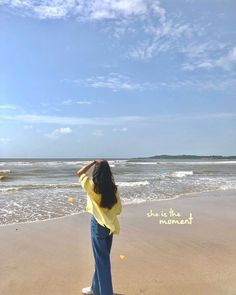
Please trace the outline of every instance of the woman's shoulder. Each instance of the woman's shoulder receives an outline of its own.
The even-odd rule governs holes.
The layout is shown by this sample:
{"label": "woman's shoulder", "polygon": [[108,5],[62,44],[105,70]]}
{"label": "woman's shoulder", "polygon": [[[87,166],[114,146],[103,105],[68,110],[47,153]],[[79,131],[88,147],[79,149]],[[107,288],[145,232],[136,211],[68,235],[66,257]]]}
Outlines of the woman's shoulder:
{"label": "woman's shoulder", "polygon": [[119,196],[120,194],[119,186],[117,185],[116,184],[116,189],[115,194]]}

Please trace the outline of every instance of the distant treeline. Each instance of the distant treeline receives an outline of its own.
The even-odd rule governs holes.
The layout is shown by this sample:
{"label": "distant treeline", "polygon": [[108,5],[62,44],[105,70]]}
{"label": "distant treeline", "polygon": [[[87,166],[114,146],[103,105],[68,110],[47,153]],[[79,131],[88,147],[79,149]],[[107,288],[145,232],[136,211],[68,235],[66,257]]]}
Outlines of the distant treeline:
{"label": "distant treeline", "polygon": [[226,160],[232,159],[236,159],[236,156],[229,156],[213,155],[207,156],[189,155],[157,155],[149,157],[144,157],[132,158],[135,159],[228,159]]}

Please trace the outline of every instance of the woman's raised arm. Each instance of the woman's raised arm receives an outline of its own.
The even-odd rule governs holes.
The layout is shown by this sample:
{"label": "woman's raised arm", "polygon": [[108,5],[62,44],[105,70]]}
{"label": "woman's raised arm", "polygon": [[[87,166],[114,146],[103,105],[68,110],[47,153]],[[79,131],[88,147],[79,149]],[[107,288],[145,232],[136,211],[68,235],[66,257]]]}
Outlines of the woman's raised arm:
{"label": "woman's raised arm", "polygon": [[82,174],[87,172],[94,164],[99,163],[105,160],[95,160],[91,162],[82,167],[81,169],[76,172],[76,175],[79,176]]}

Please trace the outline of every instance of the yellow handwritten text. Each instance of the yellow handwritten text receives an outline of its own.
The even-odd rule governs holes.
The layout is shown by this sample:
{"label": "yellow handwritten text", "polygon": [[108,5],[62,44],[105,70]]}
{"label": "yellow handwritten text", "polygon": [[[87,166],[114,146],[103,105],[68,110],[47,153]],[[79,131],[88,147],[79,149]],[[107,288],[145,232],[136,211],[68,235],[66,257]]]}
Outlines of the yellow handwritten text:
{"label": "yellow handwritten text", "polygon": [[165,220],[161,219],[159,220],[159,224],[168,224],[166,225],[173,224],[192,224],[193,216],[192,218],[192,213],[190,213],[190,216],[186,219],[177,220],[175,219],[171,219]]}
{"label": "yellow handwritten text", "polygon": [[159,212],[153,212],[153,210],[151,208],[149,212],[147,212],[147,217],[159,217],[159,224],[168,224],[166,225],[175,224],[181,224],[179,225],[188,224],[192,224],[193,218],[191,211],[188,218],[182,218],[180,212],[175,211],[175,210],[171,208],[167,211],[162,210]]}

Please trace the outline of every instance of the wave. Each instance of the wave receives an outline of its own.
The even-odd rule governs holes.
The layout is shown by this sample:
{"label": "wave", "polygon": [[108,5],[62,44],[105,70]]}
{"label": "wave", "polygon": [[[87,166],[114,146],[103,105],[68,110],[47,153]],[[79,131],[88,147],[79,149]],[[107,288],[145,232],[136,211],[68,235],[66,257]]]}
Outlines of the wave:
{"label": "wave", "polygon": [[152,179],[155,179],[162,180],[168,178],[166,179],[171,178],[181,178],[193,175],[194,174],[193,171],[176,171],[172,172],[169,172],[168,174],[168,172],[160,174],[159,174]]}
{"label": "wave", "polygon": [[235,190],[236,190],[236,183],[234,182],[230,182],[232,183],[228,183],[220,186],[220,189],[225,191],[226,190],[232,190],[230,189]]}
{"label": "wave", "polygon": [[158,163],[156,162],[127,162],[128,164],[141,165],[155,165]]}
{"label": "wave", "polygon": [[9,187],[5,188],[0,188],[0,192],[4,192],[17,191],[21,189],[18,187]]}
{"label": "wave", "polygon": [[0,170],[0,174],[8,174],[12,171],[9,170]]}
{"label": "wave", "polygon": [[53,167],[60,166],[71,165],[75,165],[82,166],[87,164],[91,161],[51,161],[47,162],[41,162],[35,163],[39,166],[46,166]]}
{"label": "wave", "polygon": [[78,183],[70,183],[66,184],[26,184],[21,186],[17,186],[7,187],[0,188],[0,192],[8,192],[13,191],[26,190],[43,189],[47,189],[56,188],[54,189],[61,188],[65,188],[65,189],[78,187],[82,186]]}
{"label": "wave", "polygon": [[[0,188],[0,192],[10,192],[26,190],[46,189],[63,189],[76,188],[80,188],[81,186],[79,182],[77,183],[73,183],[57,184],[53,183],[55,184],[26,184],[19,186],[4,187]],[[135,182],[117,182],[117,185],[124,187],[128,187],[141,186],[149,185],[149,182],[147,181],[137,181]]]}
{"label": "wave", "polygon": [[128,187],[126,186],[130,187],[137,186],[143,186],[151,184],[147,181],[137,181],[135,182],[117,182],[117,185],[124,187],[124,186]]}
{"label": "wave", "polygon": [[3,180],[9,177],[11,172],[10,170],[0,170],[0,180]]}
{"label": "wave", "polygon": [[35,163],[31,162],[4,162],[4,164],[2,163],[4,165],[19,166],[31,166]]}
{"label": "wave", "polygon": [[176,171],[172,173],[171,172],[170,177],[175,177],[180,178],[188,176],[193,175],[193,171]]}

